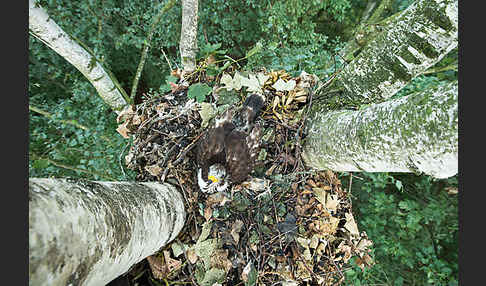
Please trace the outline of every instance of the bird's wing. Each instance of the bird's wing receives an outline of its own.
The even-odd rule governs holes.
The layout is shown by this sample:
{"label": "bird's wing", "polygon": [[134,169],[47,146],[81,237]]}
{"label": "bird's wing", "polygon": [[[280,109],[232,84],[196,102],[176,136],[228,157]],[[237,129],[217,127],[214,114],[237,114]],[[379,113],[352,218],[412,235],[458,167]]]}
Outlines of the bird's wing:
{"label": "bird's wing", "polygon": [[229,175],[233,183],[239,183],[245,180],[252,169],[252,164],[250,164],[250,156],[247,144],[246,143],[246,134],[242,132],[234,130],[227,136],[225,140],[226,162],[226,168]]}
{"label": "bird's wing", "polygon": [[263,132],[263,127],[261,123],[256,123],[253,128],[249,135],[246,138],[246,143],[249,151],[250,157],[250,161],[252,165],[255,161],[260,151],[262,134]]}
{"label": "bird's wing", "polygon": [[225,156],[224,155],[224,134],[223,127],[218,127],[209,129],[207,133],[203,137],[199,143],[197,147],[197,162],[199,167],[202,168],[202,178],[207,179],[209,168],[212,164],[219,163],[224,163]]}

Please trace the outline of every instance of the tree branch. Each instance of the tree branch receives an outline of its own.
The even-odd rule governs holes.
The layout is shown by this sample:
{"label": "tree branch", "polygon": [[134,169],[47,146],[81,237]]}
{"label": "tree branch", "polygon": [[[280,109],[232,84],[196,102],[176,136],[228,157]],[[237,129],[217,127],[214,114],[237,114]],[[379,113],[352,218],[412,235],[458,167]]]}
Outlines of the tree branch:
{"label": "tree branch", "polygon": [[159,23],[163,14],[173,7],[176,1],[174,0],[169,0],[163,8],[159,12],[156,16],[153,21],[146,39],[145,40],[140,60],[133,82],[130,97],[132,103],[134,101],[138,84],[148,53],[148,48],[149,50],[151,40],[152,40],[156,25]]}

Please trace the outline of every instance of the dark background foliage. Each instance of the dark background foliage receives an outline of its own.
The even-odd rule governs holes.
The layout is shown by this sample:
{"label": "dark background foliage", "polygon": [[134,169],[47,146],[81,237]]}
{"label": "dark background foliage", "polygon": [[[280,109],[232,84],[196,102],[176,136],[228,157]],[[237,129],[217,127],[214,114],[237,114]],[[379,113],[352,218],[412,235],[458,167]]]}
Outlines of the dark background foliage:
{"label": "dark background foliage", "polygon": [[[457,195],[447,194],[446,187],[457,187],[457,176],[446,180],[434,180],[425,175],[380,173],[362,173],[353,175],[352,188],[353,202],[360,230],[364,230],[374,242],[373,253],[377,265],[363,272],[354,263],[347,273],[347,284],[414,285],[457,285],[458,270],[457,261],[458,250],[457,241],[458,226],[457,207]],[[220,58],[242,59],[255,45],[261,45],[261,51],[239,63],[241,69],[252,69],[264,66],[268,69],[284,69],[295,75],[304,70],[324,79],[342,65],[338,52],[352,36],[353,30],[359,23],[367,3],[360,0],[243,0],[200,0],[198,41],[200,50],[199,58],[212,54]],[[29,177],[80,177],[99,180],[134,180],[135,174],[123,167],[123,157],[130,144],[116,132],[116,116],[99,97],[93,87],[75,68],[33,36],[29,36],[29,63],[28,82],[29,104],[50,113],[50,118],[34,112],[29,112]],[[140,58],[141,51],[153,18],[164,5],[166,1],[134,0],[98,0],[76,1],[42,0],[38,1],[62,29],[91,49],[94,54],[114,74],[125,90],[129,92]],[[181,8],[179,2],[165,14],[155,31],[137,94],[154,94],[167,89],[166,79],[170,71],[165,54],[173,68],[180,66],[178,46],[180,35]],[[423,90],[457,78],[457,72],[452,69],[420,76],[393,97],[398,97]],[[391,15],[408,7],[412,0],[396,0],[385,16]],[[457,62],[457,50],[454,50],[435,67],[447,67]],[[90,129],[84,130],[62,120],[74,120]],[[341,176],[344,184],[349,182],[350,175],[344,172]]]}

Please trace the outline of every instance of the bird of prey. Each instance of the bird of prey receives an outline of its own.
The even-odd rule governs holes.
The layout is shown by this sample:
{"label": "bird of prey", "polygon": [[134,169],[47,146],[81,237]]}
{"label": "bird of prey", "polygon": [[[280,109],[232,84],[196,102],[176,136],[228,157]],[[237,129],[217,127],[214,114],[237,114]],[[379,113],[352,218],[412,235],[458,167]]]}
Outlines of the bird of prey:
{"label": "bird of prey", "polygon": [[222,118],[216,120],[214,126],[210,127],[197,146],[197,163],[199,168],[198,173],[198,182],[200,187],[203,192],[211,192],[220,191],[224,189],[228,186],[228,182],[238,184],[245,180],[253,169],[253,165],[259,151],[261,134],[262,134],[262,125],[254,122],[264,104],[264,99],[263,95],[253,94],[247,98],[242,107],[238,110],[230,109],[225,112]]}

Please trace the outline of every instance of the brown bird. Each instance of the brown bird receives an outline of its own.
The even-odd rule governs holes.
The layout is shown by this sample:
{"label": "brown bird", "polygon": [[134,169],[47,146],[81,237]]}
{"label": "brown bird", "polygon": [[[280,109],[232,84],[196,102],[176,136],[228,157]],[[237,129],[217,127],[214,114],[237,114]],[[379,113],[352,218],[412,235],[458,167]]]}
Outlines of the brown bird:
{"label": "brown bird", "polygon": [[[226,184],[225,178],[217,178],[211,172],[211,166],[218,165],[212,169],[217,173],[219,177],[223,177],[227,174],[231,183],[240,183],[245,180],[253,169],[253,165],[259,152],[260,140],[262,132],[262,125],[253,123],[264,103],[264,96],[252,93],[247,99],[241,108],[236,113],[231,109],[227,111],[221,119],[216,120],[214,127],[210,128],[200,141],[197,148],[197,163],[200,168],[198,172],[198,181],[202,191],[213,192],[217,190],[216,186]],[[221,172],[221,165],[223,165],[226,172]]]}

